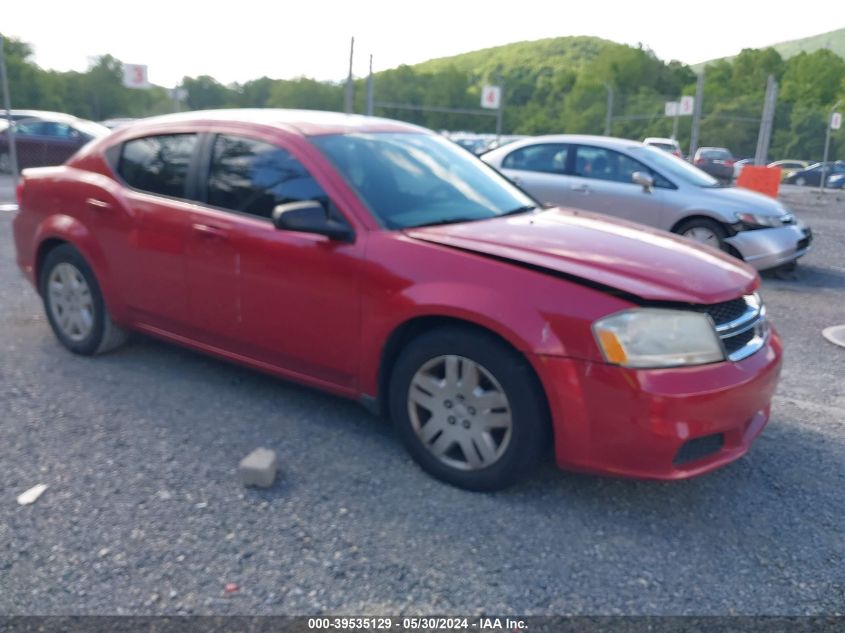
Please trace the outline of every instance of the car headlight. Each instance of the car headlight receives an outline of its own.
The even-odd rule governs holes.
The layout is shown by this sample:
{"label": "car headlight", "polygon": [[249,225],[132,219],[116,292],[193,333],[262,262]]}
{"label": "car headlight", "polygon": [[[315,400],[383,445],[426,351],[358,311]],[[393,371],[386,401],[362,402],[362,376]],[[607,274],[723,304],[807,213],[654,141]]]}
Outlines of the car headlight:
{"label": "car headlight", "polygon": [[779,216],[764,215],[749,213],[736,213],[737,220],[749,228],[764,228],[779,227],[790,224],[794,222],[794,217],[790,212]]}
{"label": "car headlight", "polygon": [[711,319],[705,314],[689,311],[654,308],[636,308],[608,316],[593,323],[594,335],[606,361],[613,364],[637,368],[653,368],[705,364],[724,360],[725,356]]}

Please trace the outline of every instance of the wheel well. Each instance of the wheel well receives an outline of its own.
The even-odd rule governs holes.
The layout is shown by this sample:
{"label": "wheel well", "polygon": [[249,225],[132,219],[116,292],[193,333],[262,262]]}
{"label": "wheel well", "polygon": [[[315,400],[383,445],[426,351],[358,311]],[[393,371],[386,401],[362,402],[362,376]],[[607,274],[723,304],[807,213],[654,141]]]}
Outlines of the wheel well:
{"label": "wheel well", "polygon": [[35,275],[36,286],[40,293],[40,277],[43,263],[49,253],[57,247],[67,243],[66,241],[56,238],[51,238],[43,241],[39,246],[36,255],[34,275]]}
{"label": "wheel well", "polygon": [[[722,221],[712,217],[700,214],[685,217],[678,221],[670,230],[672,233],[676,233],[679,227],[683,224],[691,220],[700,219],[715,222],[724,228],[729,238],[737,234],[736,230],[730,225]],[[744,259],[737,249],[729,244],[724,244],[724,249],[726,252],[740,260]]]}
{"label": "wheel well", "polygon": [[[506,346],[524,358],[524,355],[507,340],[495,332],[478,324],[458,318],[441,316],[426,316],[412,319],[402,324],[391,333],[384,347],[379,368],[378,391],[376,402],[376,413],[385,416],[388,409],[387,403],[390,385],[390,380],[394,364],[402,349],[417,336],[437,328],[448,326],[458,326],[475,330]],[[545,407],[549,423],[548,432],[552,432],[551,419],[549,412],[548,398],[541,382],[530,362],[525,358],[525,364],[543,395]]]}
{"label": "wheel well", "polygon": [[730,235],[732,232],[729,225],[713,217],[701,214],[694,214],[696,215],[687,216],[676,222],[669,231],[676,233],[680,226],[691,220],[706,220],[710,222],[715,222],[724,227]]}

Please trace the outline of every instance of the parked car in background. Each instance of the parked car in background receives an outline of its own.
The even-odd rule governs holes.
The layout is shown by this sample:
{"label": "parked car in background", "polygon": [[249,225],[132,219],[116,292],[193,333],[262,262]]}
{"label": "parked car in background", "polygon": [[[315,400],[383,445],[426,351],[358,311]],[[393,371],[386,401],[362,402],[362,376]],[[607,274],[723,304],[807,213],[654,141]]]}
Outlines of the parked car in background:
{"label": "parked car in background", "polygon": [[795,160],[790,160],[780,160],[769,163],[767,167],[781,169],[781,182],[785,181],[788,176],[795,172],[806,168],[810,165],[809,161]]}
{"label": "parked car in background", "polygon": [[644,144],[669,152],[679,158],[683,158],[683,154],[677,140],[671,138],[653,137],[648,137],[643,140]]}
{"label": "parked car in background", "polygon": [[[818,187],[821,183],[822,163],[818,162],[806,168],[792,172],[783,182],[800,186],[810,185]],[[829,162],[826,165],[825,173],[827,178],[840,173],[845,173],[845,161]]]}
{"label": "parked car in background", "polygon": [[[63,166],[26,170],[18,190],[20,210],[12,221],[18,264],[41,295],[48,321],[59,341],[72,352],[89,355],[118,346],[129,328],[364,402],[374,411],[387,411],[412,456],[429,474],[476,491],[500,488],[519,478],[553,446],[558,465],[587,472],[671,480],[695,476],[741,458],[766,425],[781,365],[782,345],[756,292],[761,280],[754,270],[731,257],[667,233],[589,213],[540,208],[529,196],[450,141],[413,125],[388,120],[321,112],[270,110],[189,112],[138,122],[90,144]],[[651,147],[675,168],[684,163]]]}
{"label": "parked car in background", "polygon": [[[21,169],[30,167],[61,164],[89,141],[109,134],[109,129],[94,122],[66,115],[36,118],[23,118],[13,121],[18,165]],[[8,174],[11,170],[11,164],[7,125],[0,132],[0,172]]]}
{"label": "parked car in background", "polygon": [[837,173],[830,177],[827,182],[826,186],[832,189],[840,189],[845,188],[845,173]]}
{"label": "parked car in background", "polygon": [[731,182],[734,177],[734,170],[733,168],[735,160],[731,153],[727,148],[717,147],[701,147],[696,152],[693,158],[693,164],[713,177],[719,180],[727,182]]}
{"label": "parked car in background", "polygon": [[754,158],[745,158],[736,161],[733,166],[733,178],[735,179],[739,178],[743,168],[747,165],[754,165]]}
{"label": "parked car in background", "polygon": [[796,220],[792,212],[780,202],[750,190],[721,186],[717,180],[694,166],[663,151],[634,141],[594,136],[561,135],[531,138],[485,154],[482,158],[542,202],[607,214],[666,230],[730,253],[761,270],[793,262],[806,253],[812,238],[810,229]]}
{"label": "parked car in background", "polygon": [[[37,110],[28,110],[12,109],[9,113],[12,120],[45,118],[50,119],[58,117],[61,118],[71,116],[67,114],[58,112]],[[7,119],[4,109],[0,118]]]}

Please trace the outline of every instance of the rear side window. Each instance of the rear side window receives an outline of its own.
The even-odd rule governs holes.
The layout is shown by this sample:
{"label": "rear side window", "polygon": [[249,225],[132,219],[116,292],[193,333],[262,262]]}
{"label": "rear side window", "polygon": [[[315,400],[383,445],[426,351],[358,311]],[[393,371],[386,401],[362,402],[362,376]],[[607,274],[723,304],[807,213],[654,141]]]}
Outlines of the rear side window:
{"label": "rear side window", "polygon": [[563,174],[566,167],[568,151],[568,146],[564,144],[539,144],[527,146],[516,150],[507,155],[502,163],[502,167],[508,169],[549,173]]}
{"label": "rear side window", "polygon": [[197,134],[173,134],[146,137],[128,141],[123,146],[118,167],[119,174],[129,186],[142,191],[174,197],[185,197],[185,187],[190,164],[197,142]]}
{"label": "rear side window", "polygon": [[327,206],[328,197],[320,186],[297,159],[280,147],[261,141],[233,135],[218,135],[214,142],[207,189],[207,204],[269,219],[275,207],[280,204],[305,200],[317,200]]}

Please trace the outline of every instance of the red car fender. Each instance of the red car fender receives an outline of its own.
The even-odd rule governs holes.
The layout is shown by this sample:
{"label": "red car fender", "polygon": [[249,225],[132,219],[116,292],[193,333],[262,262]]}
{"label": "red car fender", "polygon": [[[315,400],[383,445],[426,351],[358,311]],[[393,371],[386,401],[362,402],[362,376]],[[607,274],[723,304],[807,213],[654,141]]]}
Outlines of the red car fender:
{"label": "red car fender", "polygon": [[33,282],[40,293],[39,282],[41,272],[38,267],[40,251],[46,241],[57,239],[69,243],[79,251],[91,267],[95,275],[104,299],[112,318],[119,322],[124,320],[124,304],[119,292],[115,288],[111,281],[109,263],[97,242],[87,227],[77,219],[65,214],[57,213],[47,217],[39,223],[34,233],[33,246]]}
{"label": "red car fender", "polygon": [[[547,319],[531,305],[514,303],[505,292],[498,292],[490,288],[463,283],[440,281],[414,285],[379,302],[368,306],[365,297],[364,313],[370,315],[362,321],[362,355],[360,390],[364,395],[383,397],[379,392],[379,381],[385,354],[394,351],[387,348],[392,336],[413,321],[428,317],[452,319],[480,327],[498,336],[522,353],[533,365],[536,359],[531,351],[541,349],[549,355],[562,355],[564,347]],[[443,303],[443,296],[454,297],[454,302]],[[366,350],[378,350],[377,354]]]}

